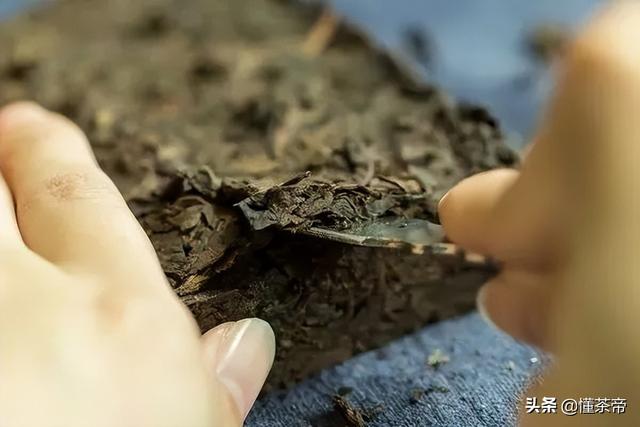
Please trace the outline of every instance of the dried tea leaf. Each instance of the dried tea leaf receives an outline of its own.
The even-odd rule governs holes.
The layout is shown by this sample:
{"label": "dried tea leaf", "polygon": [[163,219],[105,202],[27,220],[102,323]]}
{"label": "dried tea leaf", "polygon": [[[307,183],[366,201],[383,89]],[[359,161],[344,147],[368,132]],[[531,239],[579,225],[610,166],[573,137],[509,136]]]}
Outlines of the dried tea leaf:
{"label": "dried tea leaf", "polygon": [[332,398],[334,407],[344,419],[348,427],[366,427],[366,417],[365,413],[361,410],[355,407],[344,397],[340,395],[334,395]]}
{"label": "dried tea leaf", "polygon": [[450,360],[449,356],[444,353],[441,349],[436,349],[428,356],[427,360],[427,364],[433,368],[437,368],[442,365],[449,362]]}
{"label": "dried tea leaf", "polygon": [[272,187],[262,192],[253,195],[237,204],[254,230],[260,230],[273,226],[283,229],[298,231],[305,230],[315,227],[336,230],[352,229],[360,225],[369,223],[374,219],[387,215],[392,216],[393,209],[413,204],[419,205],[424,199],[424,195],[421,191],[413,192],[396,184],[390,186],[385,180],[376,186],[365,186],[357,184],[335,183],[310,177],[304,177]]}

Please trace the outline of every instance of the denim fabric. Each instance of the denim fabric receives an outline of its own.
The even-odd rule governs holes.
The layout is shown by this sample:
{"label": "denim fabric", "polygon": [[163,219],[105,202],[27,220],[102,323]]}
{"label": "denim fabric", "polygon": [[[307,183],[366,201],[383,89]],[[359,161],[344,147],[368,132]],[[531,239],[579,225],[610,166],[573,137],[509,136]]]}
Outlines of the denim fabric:
{"label": "denim fabric", "polygon": [[[458,427],[499,426],[514,426],[519,393],[540,370],[544,356],[535,350],[517,343],[507,336],[489,326],[475,313],[464,317],[440,323],[398,340],[384,348],[360,355],[343,364],[327,370],[288,391],[269,394],[256,404],[246,423],[249,427],[340,427],[344,425],[332,410],[331,396],[346,387],[353,389],[346,397],[355,407],[369,409],[382,405],[368,426],[454,426]],[[449,362],[433,367],[427,363],[428,356],[438,349],[449,358]],[[426,391],[416,403],[412,398],[413,389]]]}

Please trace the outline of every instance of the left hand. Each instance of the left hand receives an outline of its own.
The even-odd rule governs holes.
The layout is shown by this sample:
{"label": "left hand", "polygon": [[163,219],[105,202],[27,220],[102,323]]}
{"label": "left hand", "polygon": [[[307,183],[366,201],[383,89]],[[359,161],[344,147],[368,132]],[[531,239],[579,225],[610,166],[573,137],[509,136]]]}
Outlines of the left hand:
{"label": "left hand", "polygon": [[220,325],[201,338],[195,321],[170,288],[149,241],[110,179],[99,169],[84,134],[70,122],[33,104],[21,103],[0,109],[0,424],[4,427],[204,427],[241,425],[260,390],[273,361],[275,346],[273,332],[263,320],[251,319]]}

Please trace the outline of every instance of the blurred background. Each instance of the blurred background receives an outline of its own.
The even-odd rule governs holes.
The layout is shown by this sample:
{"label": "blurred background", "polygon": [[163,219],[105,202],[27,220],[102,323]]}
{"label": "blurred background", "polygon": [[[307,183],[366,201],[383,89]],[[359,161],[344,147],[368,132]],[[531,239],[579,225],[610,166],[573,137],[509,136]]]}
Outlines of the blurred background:
{"label": "blurred background", "polygon": [[458,98],[483,105],[499,118],[504,129],[512,136],[514,144],[521,145],[533,131],[540,111],[552,87],[552,73],[548,58],[544,58],[544,49],[551,49],[562,35],[569,37],[577,27],[589,17],[604,0],[482,0],[396,0],[392,2],[384,0],[331,0],[335,9],[366,30],[385,46],[401,53],[417,65],[427,79],[435,82]]}
{"label": "blurred background", "polygon": [[[519,147],[526,143],[535,127],[539,113],[552,87],[552,68],[544,50],[551,49],[558,39],[569,35],[605,0],[482,0],[394,0],[328,0],[335,10],[365,30],[382,45],[402,55],[416,66],[425,78],[434,82],[458,98],[486,106],[500,121],[514,146]],[[0,0],[0,19],[16,12],[21,8],[46,0]]]}

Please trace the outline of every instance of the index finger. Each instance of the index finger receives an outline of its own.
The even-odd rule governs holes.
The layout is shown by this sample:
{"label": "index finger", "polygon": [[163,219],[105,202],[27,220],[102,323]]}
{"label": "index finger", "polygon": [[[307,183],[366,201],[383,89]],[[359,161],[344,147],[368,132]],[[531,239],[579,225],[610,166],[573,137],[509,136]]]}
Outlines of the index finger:
{"label": "index finger", "polygon": [[34,104],[20,103],[11,105],[0,111],[0,170],[6,178],[16,203],[19,229],[25,243],[31,249],[53,263],[69,271],[97,274],[106,277],[118,276],[118,282],[143,283],[151,281],[166,282],[150,242],[111,180],[98,167],[86,138],[79,128],[61,116],[49,112]]}

